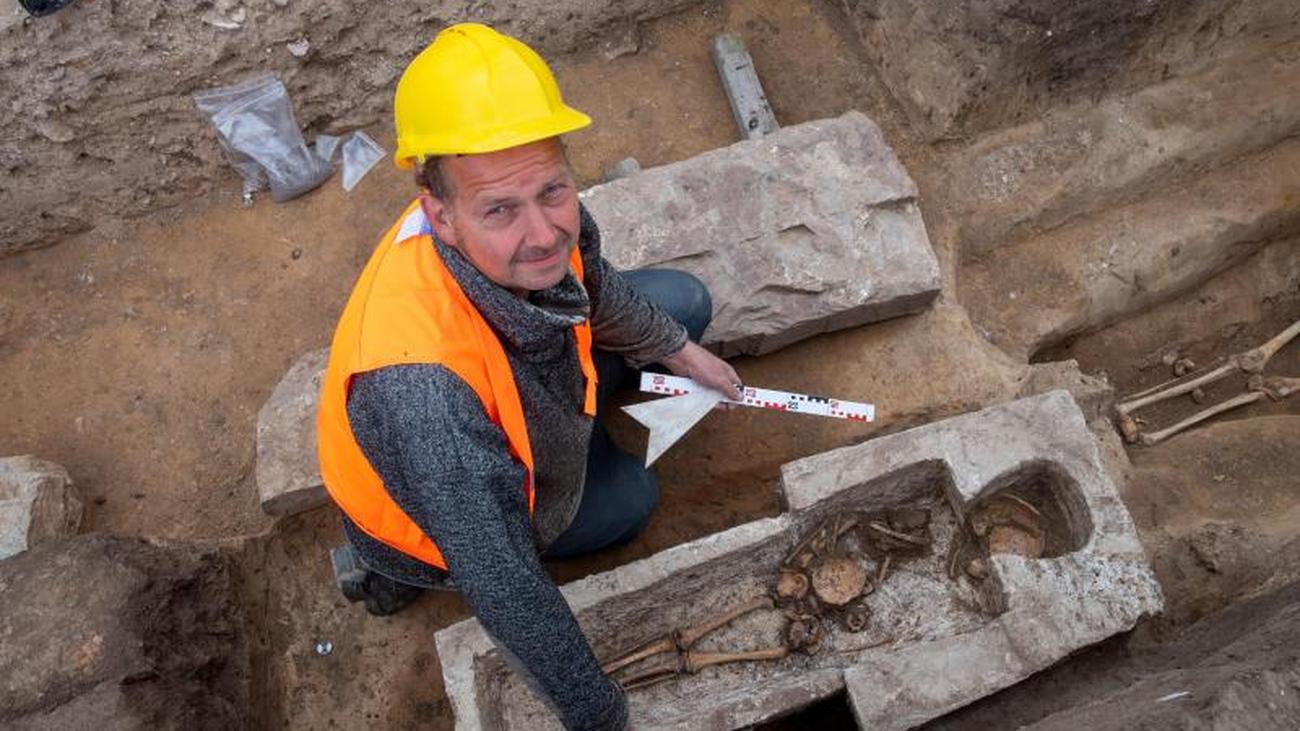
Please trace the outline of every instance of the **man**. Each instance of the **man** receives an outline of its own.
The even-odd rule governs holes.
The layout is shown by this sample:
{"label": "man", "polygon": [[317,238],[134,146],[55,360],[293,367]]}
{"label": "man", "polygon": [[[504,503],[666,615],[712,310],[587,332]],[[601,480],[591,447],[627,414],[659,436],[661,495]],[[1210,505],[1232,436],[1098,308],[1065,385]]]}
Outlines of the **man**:
{"label": "man", "polygon": [[546,63],[527,46],[480,24],[449,27],[406,68],[394,103],[399,167],[414,167],[423,191],[382,240],[351,294],[334,337],[319,410],[319,453],[325,485],[342,510],[350,545],[333,556],[345,593],[378,615],[396,611],[424,587],[458,589],[512,664],[570,728],[617,729],[627,726],[626,702],[619,686],[602,673],[569,608],[539,562],[541,557],[565,557],[627,542],[641,530],[658,499],[657,482],[638,460],[612,444],[601,422],[607,397],[642,365],[656,363],[738,398],[739,378],[731,367],[696,344],[712,313],[707,291],[690,275],[664,270],[620,273],[601,257],[599,230],[577,200],[577,189],[558,136],[587,126],[591,119],[565,105]]}

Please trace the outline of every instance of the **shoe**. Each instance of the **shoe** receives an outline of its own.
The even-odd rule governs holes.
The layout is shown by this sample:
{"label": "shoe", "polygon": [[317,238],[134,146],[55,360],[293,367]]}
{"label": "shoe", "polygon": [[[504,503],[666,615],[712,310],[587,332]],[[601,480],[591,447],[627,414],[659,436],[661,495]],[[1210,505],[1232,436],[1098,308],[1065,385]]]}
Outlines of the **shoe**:
{"label": "shoe", "polygon": [[374,616],[386,616],[396,613],[413,602],[423,592],[422,588],[393,580],[363,567],[351,544],[332,549],[330,553],[331,562],[336,582],[342,594],[351,602],[363,602],[367,611]]}
{"label": "shoe", "polygon": [[342,594],[351,602],[361,601],[365,598],[364,579],[369,572],[361,566],[358,558],[352,546],[349,544],[335,548],[330,551],[330,556],[332,567],[336,582]]}

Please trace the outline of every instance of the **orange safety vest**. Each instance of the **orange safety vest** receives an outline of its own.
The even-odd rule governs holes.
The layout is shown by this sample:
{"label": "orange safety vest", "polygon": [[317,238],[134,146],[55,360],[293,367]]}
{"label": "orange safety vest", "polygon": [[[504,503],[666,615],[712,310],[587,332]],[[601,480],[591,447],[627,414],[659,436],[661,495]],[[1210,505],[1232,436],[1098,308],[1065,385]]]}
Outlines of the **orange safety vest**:
{"label": "orange safety vest", "polygon": [[[356,374],[398,364],[439,364],[451,370],[470,386],[479,397],[489,418],[504,431],[511,453],[526,467],[525,488],[531,515],[534,501],[534,463],[520,397],[505,353],[497,337],[445,266],[427,232],[399,239],[403,221],[421,209],[417,200],[387,233],[362,272],[342,314],[333,339],[318,411],[318,452],[323,482],[333,500],[360,529],[383,543],[443,570],[447,566],[437,546],[392,499],[356,441],[348,419],[346,404],[351,380]],[[584,413],[595,416],[596,381],[590,324],[585,321],[574,328],[580,363],[586,380]],[[576,246],[569,261],[580,282],[583,276],[582,258]]]}

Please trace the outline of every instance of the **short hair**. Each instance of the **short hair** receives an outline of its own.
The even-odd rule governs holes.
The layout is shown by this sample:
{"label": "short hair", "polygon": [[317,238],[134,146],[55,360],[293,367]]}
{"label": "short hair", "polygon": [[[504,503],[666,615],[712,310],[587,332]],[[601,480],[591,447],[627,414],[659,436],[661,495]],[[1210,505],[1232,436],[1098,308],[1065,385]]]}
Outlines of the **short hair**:
{"label": "short hair", "polygon": [[433,155],[426,158],[415,167],[415,175],[417,186],[427,189],[433,197],[444,203],[449,204],[453,201],[455,193],[442,161],[448,156],[442,155]]}

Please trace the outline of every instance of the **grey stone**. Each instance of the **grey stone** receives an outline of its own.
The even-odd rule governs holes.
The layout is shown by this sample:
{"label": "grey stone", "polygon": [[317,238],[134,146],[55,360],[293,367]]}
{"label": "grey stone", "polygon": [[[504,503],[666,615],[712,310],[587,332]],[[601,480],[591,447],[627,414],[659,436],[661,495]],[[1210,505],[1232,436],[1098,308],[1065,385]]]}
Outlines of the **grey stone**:
{"label": "grey stone", "polygon": [[606,59],[611,61],[623,56],[637,53],[641,44],[639,29],[634,19],[617,24],[599,43],[601,55]]}
{"label": "grey stone", "polygon": [[663,266],[689,271],[707,284],[714,297],[714,319],[703,341],[725,356],[766,353],[814,335],[917,312],[927,307],[940,291],[940,272],[917,205],[917,188],[885,141],[878,127],[862,113],[850,112],[840,117],[787,127],[763,139],[747,141],[589,189],[581,196],[602,228],[605,254],[619,268]]}
{"label": "grey stone", "polygon": [[261,507],[269,514],[279,516],[293,515],[326,504],[329,499],[320,476],[316,445],[316,417],[321,383],[328,358],[328,348],[311,352],[299,359],[288,371],[259,412],[257,431],[256,479]]}
{"label": "grey stone", "polygon": [[1070,360],[1031,364],[1025,372],[1018,397],[1025,397],[1057,390],[1065,390],[1069,392],[1085,415],[1085,419],[1091,424],[1095,419],[1109,419],[1115,400],[1114,389],[1105,378],[1082,373],[1076,360]]}
{"label": "grey stone", "polygon": [[[1003,688],[1087,645],[1131,627],[1141,616],[1160,611],[1162,598],[1134,528],[1077,406],[1067,392],[1053,391],[793,462],[782,467],[784,514],[738,526],[561,588],[598,656],[605,657],[703,619],[767,591],[782,557],[808,528],[835,512],[908,505],[931,508],[935,546],[930,556],[915,559],[871,594],[872,621],[862,634],[831,633],[821,653],[770,663],[725,665],[629,694],[633,725],[639,728],[730,729],[755,724],[846,689],[863,727],[906,728]],[[554,719],[511,673],[475,619],[439,631],[435,638],[458,729],[556,728]],[[968,505],[986,494],[1009,488],[1033,491],[1057,509],[1053,551],[1039,560],[999,554],[989,559],[990,577],[981,583],[946,578],[946,554]],[[777,643],[785,619],[777,612],[757,612],[708,638],[710,651],[762,647]]]}
{"label": "grey stone", "polygon": [[211,549],[158,545],[144,540],[91,534],[48,542],[0,564],[0,727],[22,729],[121,729],[248,728],[251,721],[246,617],[235,594],[236,580],[227,555]]}
{"label": "grey stone", "polygon": [[756,139],[775,132],[779,125],[764,92],[752,59],[739,35],[727,33],[715,37],[710,50],[733,114],[741,139]]}
{"label": "grey stone", "polygon": [[628,157],[606,167],[604,174],[604,178],[607,182],[633,175],[641,171],[642,167],[637,159],[633,157]]}
{"label": "grey stone", "polygon": [[75,534],[80,526],[83,514],[83,503],[67,471],[62,466],[30,456],[17,456],[0,459],[0,559],[8,558],[54,538]]}

